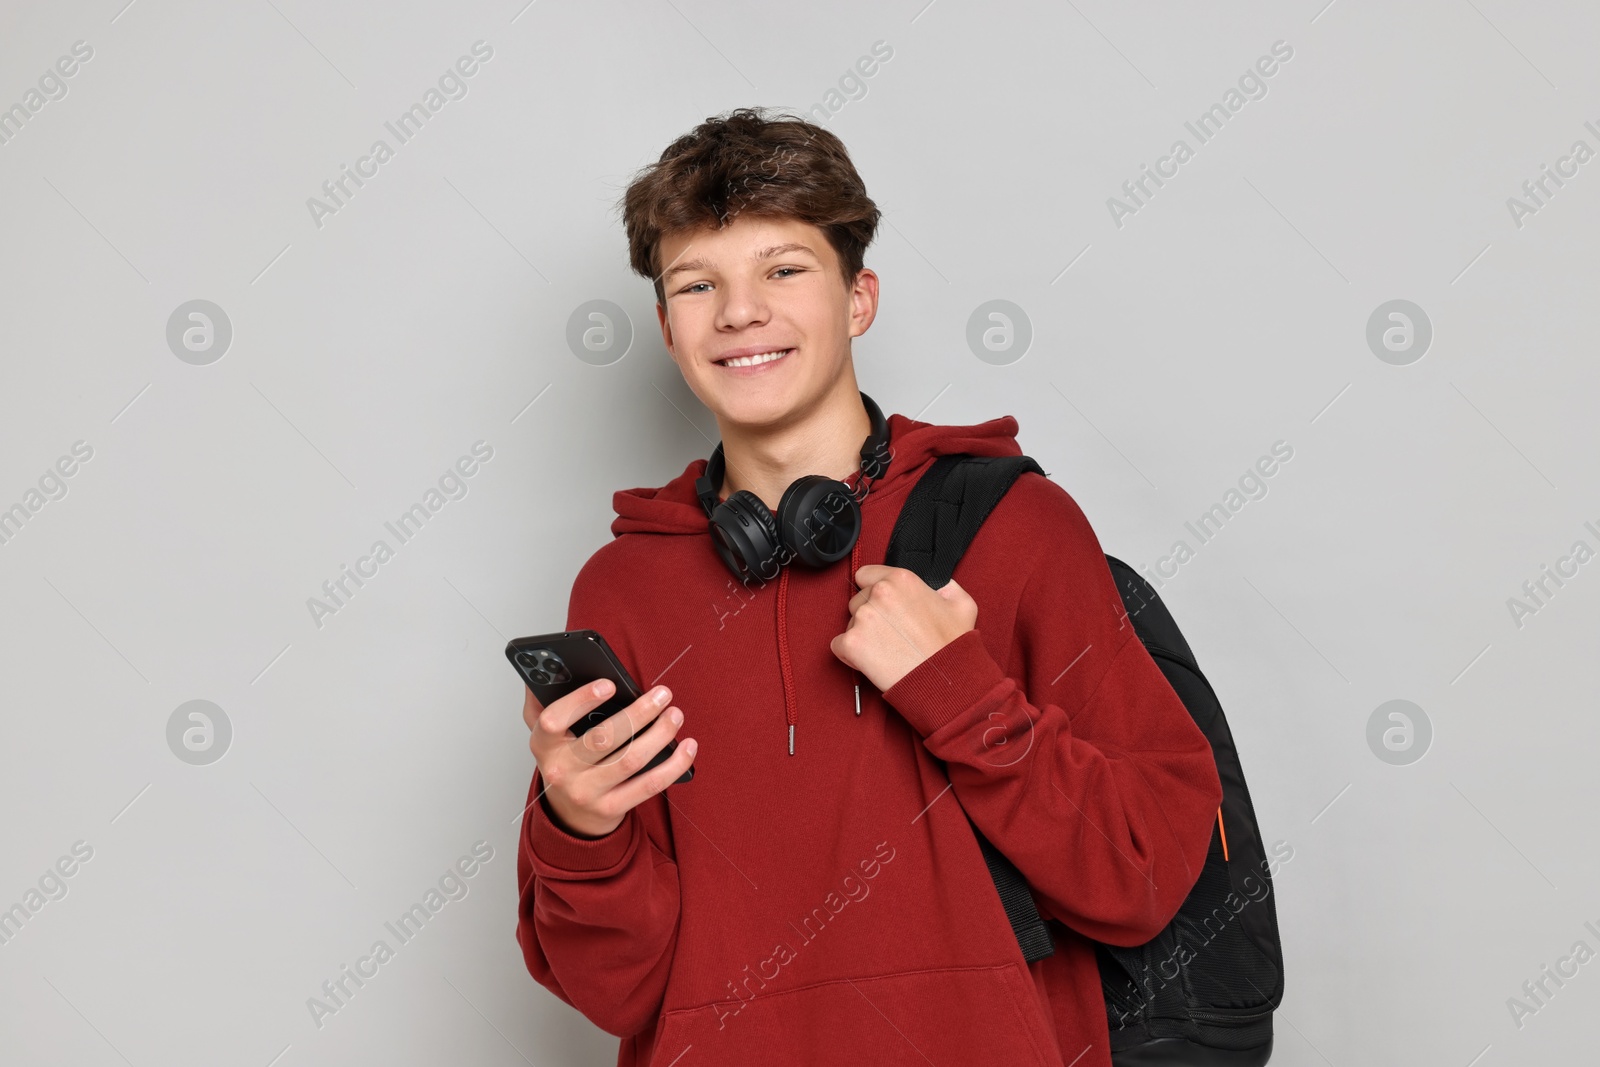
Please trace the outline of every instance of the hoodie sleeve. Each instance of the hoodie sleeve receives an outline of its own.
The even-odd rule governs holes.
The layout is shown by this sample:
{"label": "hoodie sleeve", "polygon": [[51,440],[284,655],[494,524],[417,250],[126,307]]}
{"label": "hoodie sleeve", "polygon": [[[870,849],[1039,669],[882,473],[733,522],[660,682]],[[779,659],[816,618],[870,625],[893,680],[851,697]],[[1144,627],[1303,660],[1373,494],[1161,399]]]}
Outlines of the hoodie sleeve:
{"label": "hoodie sleeve", "polygon": [[1132,630],[1094,533],[1066,491],[1036,475],[1024,475],[1011,492],[1032,499],[1002,501],[959,566],[957,580],[970,592],[992,583],[984,570],[1013,564],[1013,542],[1043,546],[1022,591],[1012,632],[984,632],[984,605],[979,602],[978,628],[948,643],[883,694],[918,732],[930,753],[944,761],[953,789],[975,826],[1025,875],[1042,913],[1096,940],[1116,945],[1142,945],[1173,918],[1201,872],[1222,793],[1209,743]]}
{"label": "hoodie sleeve", "polygon": [[[519,906],[517,934],[530,973],[541,984],[607,1032],[624,1039],[648,1029],[659,1017],[676,946],[679,915],[679,880],[664,794],[658,793],[632,809],[614,831],[598,839],[575,836],[555,822],[544,798],[542,778],[535,770],[521,827],[517,867]],[[606,634],[625,663],[630,661],[616,583],[605,580],[605,547],[579,573],[571,593],[567,630],[592,628]]]}
{"label": "hoodie sleeve", "polygon": [[535,771],[523,822],[518,858],[519,914],[517,933],[529,971],[536,980],[608,1033],[624,1038],[647,1029],[659,1015],[676,944],[679,909],[679,885],[675,860],[656,843],[662,840],[663,798],[658,794],[629,812],[617,829],[599,839],[574,836],[554,822],[541,794],[541,778]]}

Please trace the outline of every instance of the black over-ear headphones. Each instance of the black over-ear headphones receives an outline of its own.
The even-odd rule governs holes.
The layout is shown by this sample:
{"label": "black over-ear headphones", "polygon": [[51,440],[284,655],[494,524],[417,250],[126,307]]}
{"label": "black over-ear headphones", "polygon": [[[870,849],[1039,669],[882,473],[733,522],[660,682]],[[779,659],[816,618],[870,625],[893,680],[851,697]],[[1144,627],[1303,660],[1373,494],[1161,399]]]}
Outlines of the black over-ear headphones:
{"label": "black over-ear headphones", "polygon": [[734,576],[744,583],[757,579],[764,581],[777,576],[780,567],[797,558],[810,567],[824,567],[848,555],[861,532],[860,502],[870,489],[871,482],[884,474],[891,459],[886,420],[872,398],[860,393],[872,430],[861,449],[861,475],[854,490],[838,479],[808,474],[793,482],[782,494],[776,516],[749,490],[739,490],[720,503],[716,497],[724,476],[723,446],[719,442],[702,475],[696,479],[696,495],[707,514],[714,547]]}

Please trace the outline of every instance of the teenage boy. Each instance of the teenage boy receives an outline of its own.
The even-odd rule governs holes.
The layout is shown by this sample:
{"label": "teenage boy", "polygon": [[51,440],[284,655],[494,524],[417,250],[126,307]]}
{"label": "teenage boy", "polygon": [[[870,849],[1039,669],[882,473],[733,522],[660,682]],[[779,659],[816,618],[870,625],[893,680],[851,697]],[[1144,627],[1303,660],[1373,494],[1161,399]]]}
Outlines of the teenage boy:
{"label": "teenage boy", "polygon": [[[850,345],[875,319],[880,279],[862,263],[880,216],[839,139],[813,124],[745,109],[707,121],[674,143],[627,189],[623,210],[633,269],[654,281],[664,344],[692,392],[715,414],[721,438],[721,484],[696,486],[709,464],[698,458],[666,486],[616,492],[613,538],[581,568],[571,592],[567,628],[600,630],[641,684],[659,682],[622,714],[575,740],[567,726],[612,694],[609,682],[586,687],[542,709],[528,692],[524,712],[536,765],[519,847],[519,940],[532,976],[621,1042],[618,1065],[988,1064],[1108,1067],[1107,1021],[1092,939],[1125,946],[1147,942],[1171,919],[1200,874],[1222,792],[1208,743],[1131,630],[1092,529],[1067,492],[1043,476],[1024,474],[992,513],[948,584],[935,592],[910,571],[881,565],[894,523],[915,481],[940,454],[1021,455],[1013,417],[947,427],[892,414],[883,424],[857,386]],[[859,502],[859,529],[846,562],[812,567],[803,558],[734,580],[729,545],[709,533],[708,508],[744,491],[777,513],[787,488],[810,474],[842,481]],[[1054,941],[1054,954],[1026,963],[982,857],[972,825],[1021,870]],[[630,777],[673,738],[677,751],[658,768]],[[836,541],[836,529],[810,524],[808,537]],[[695,778],[668,788],[693,762]]]}

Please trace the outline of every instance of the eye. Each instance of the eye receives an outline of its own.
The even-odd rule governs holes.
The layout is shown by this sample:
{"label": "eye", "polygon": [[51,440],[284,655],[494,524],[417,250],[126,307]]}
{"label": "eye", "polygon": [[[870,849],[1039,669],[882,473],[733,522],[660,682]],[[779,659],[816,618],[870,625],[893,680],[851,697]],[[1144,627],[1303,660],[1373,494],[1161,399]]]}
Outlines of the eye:
{"label": "eye", "polygon": [[690,293],[695,292],[698,287],[707,286],[711,283],[703,282],[698,283],[693,283],[679,291],[683,293]]}
{"label": "eye", "polygon": [[797,274],[801,272],[803,268],[785,267],[777,268],[774,272],[775,276],[784,272],[791,272]]}

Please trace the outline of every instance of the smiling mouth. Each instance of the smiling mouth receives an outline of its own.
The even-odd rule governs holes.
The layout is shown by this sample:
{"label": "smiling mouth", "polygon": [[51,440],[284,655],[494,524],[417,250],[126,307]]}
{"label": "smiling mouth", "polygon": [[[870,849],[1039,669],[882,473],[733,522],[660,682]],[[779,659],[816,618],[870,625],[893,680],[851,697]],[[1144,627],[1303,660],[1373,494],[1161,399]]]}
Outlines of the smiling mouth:
{"label": "smiling mouth", "polygon": [[716,365],[731,368],[753,367],[777,361],[795,350],[790,348],[748,356],[737,357],[716,361]]}

